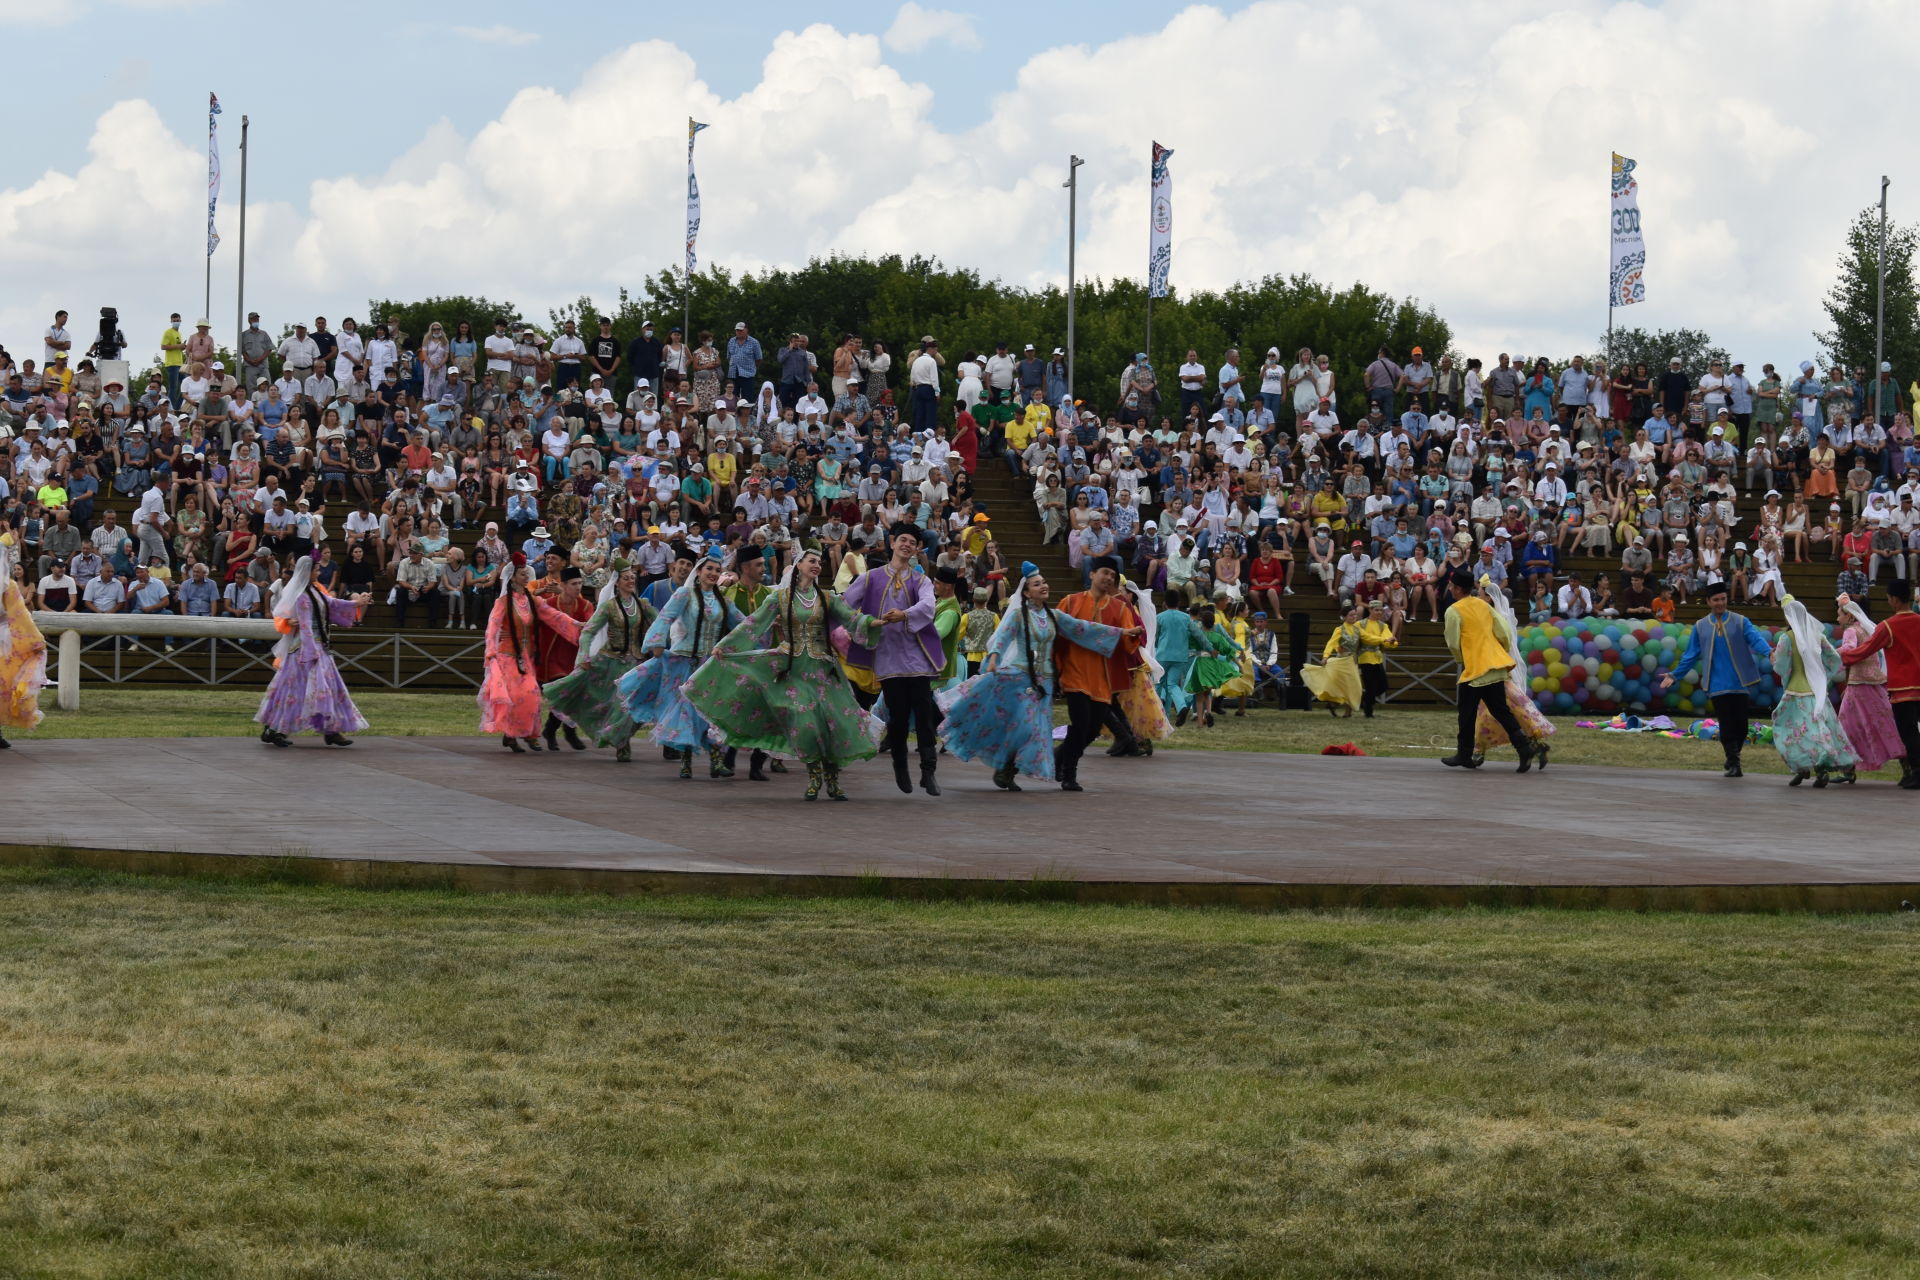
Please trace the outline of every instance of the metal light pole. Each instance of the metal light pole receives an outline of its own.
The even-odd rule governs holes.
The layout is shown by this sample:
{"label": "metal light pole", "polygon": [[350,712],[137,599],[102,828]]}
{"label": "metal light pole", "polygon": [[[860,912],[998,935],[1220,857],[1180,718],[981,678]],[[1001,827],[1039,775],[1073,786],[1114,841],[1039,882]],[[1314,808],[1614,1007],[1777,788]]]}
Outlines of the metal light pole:
{"label": "metal light pole", "polygon": [[1880,192],[1880,219],[1877,258],[1876,335],[1874,360],[1870,376],[1874,379],[1874,414],[1876,419],[1885,416],[1880,406],[1880,399],[1884,392],[1881,369],[1883,359],[1884,294],[1886,258],[1887,192],[1890,180],[1883,174]]}
{"label": "metal light pole", "polygon": [[1075,254],[1077,235],[1077,169],[1085,162],[1081,157],[1070,155],[1068,180],[1062,185],[1069,190],[1069,228],[1066,356],[1067,360],[1067,389],[1069,402],[1074,397],[1076,299],[1075,292]]}
{"label": "metal light pole", "polygon": [[236,353],[239,334],[244,331],[244,308],[246,233],[248,133],[250,119],[243,114],[240,146],[241,174],[239,224],[239,239],[237,257],[236,320]]}

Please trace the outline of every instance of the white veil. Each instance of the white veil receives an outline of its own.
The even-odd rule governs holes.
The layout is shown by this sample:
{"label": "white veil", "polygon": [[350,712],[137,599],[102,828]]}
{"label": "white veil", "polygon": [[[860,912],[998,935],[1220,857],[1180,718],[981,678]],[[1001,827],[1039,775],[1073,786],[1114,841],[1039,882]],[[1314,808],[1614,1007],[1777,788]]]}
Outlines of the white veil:
{"label": "white veil", "polygon": [[1157,613],[1152,601],[1151,592],[1123,577],[1122,585],[1132,596],[1141,619],[1143,631],[1142,644],[1142,654],[1156,684],[1164,677],[1165,671],[1156,654],[1157,638]]}
{"label": "white veil", "polygon": [[1507,622],[1509,632],[1508,651],[1513,661],[1508,670],[1508,681],[1521,687],[1524,691],[1527,680],[1527,670],[1518,645],[1519,625],[1506,592],[1489,577],[1483,575],[1480,580],[1489,602],[1495,611],[1503,616]]}
{"label": "white veil", "polygon": [[304,556],[297,561],[293,572],[275,604],[273,615],[275,619],[296,624],[293,630],[282,633],[277,640],[272,652],[276,661],[284,659],[296,650],[299,644],[298,615],[297,608],[299,601],[306,597],[312,582],[312,557]]}
{"label": "white veil", "polygon": [[1806,607],[1795,597],[1787,595],[1782,604],[1786,622],[1794,640],[1796,652],[1814,697],[1823,701],[1827,698],[1828,684],[1822,650],[1825,639],[1824,628]]}
{"label": "white veil", "polygon": [[[607,642],[608,629],[603,627],[590,639],[580,655],[583,661],[588,660],[597,655],[605,646]],[[596,594],[595,613],[614,597],[621,571],[616,571]]]}

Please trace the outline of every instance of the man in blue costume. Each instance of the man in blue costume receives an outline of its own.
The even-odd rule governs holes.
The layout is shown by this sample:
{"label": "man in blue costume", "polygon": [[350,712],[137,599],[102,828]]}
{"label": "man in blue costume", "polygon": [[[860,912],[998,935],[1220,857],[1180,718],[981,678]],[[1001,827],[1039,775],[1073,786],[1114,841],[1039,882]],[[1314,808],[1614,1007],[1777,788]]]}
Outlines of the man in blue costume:
{"label": "man in blue costume", "polygon": [[1698,666],[1702,686],[1706,689],[1716,718],[1725,762],[1724,777],[1742,777],[1741,754],[1747,739],[1753,696],[1772,678],[1770,638],[1750,620],[1729,610],[1729,591],[1725,582],[1710,582],[1704,593],[1711,612],[1694,624],[1686,650],[1672,670],[1660,679],[1655,691],[1663,693],[1682,675]]}

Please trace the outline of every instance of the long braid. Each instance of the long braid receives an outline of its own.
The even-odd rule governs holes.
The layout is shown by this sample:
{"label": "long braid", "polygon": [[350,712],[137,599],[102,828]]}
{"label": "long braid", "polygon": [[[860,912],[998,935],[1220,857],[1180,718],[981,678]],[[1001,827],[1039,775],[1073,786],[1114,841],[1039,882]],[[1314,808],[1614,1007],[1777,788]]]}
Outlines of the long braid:
{"label": "long braid", "polygon": [[307,591],[308,601],[312,618],[312,625],[317,641],[323,649],[330,648],[330,620],[325,598],[318,588],[310,583]]}
{"label": "long braid", "polygon": [[1035,666],[1033,640],[1029,619],[1029,605],[1023,594],[1022,598],[1017,602],[1021,624],[1024,650],[1030,687],[1036,695],[1045,698],[1046,692],[1039,683]]}
{"label": "long braid", "polygon": [[786,651],[785,661],[780,673],[780,678],[785,678],[792,669],[795,651],[799,643],[795,629],[794,604],[794,589],[790,586],[781,589],[785,596],[785,630],[784,635]]}
{"label": "long braid", "polygon": [[690,581],[696,618],[690,642],[692,652],[695,656],[699,656],[705,615],[704,600],[704,591],[695,575]]}

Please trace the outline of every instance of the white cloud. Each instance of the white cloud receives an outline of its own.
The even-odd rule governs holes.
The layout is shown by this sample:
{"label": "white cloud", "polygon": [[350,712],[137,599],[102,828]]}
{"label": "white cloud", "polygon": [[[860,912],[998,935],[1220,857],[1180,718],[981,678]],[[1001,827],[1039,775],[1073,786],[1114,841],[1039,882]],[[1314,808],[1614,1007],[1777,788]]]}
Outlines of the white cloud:
{"label": "white cloud", "polygon": [[982,45],[975,27],[973,15],[947,10],[929,9],[909,0],[899,10],[893,22],[883,37],[885,45],[896,52],[917,53],[936,43],[942,43],[966,50],[978,50]]}
{"label": "white cloud", "polygon": [[508,46],[520,46],[532,43],[540,39],[540,34],[497,23],[485,27],[473,26],[454,26],[454,33],[478,43]]}
{"label": "white cloud", "polygon": [[[778,37],[754,86],[734,98],[716,96],[684,50],[656,40],[611,52],[570,85],[522,88],[492,122],[467,137],[444,121],[427,125],[383,174],[358,173],[322,154],[303,207],[255,205],[249,212],[249,299],[268,315],[357,313],[369,296],[472,292],[513,299],[533,314],[583,293],[604,299],[681,256],[686,116],[710,122],[698,145],[705,208],[701,260],[738,270],[795,264],[828,251],[925,253],[1024,285],[1065,277],[1065,159],[1081,154],[1081,276],[1140,276],[1146,252],[1148,143],[1175,148],[1174,285],[1182,290],[1295,271],[1417,297],[1452,321],[1464,350],[1586,350],[1605,326],[1607,156],[1615,148],[1640,161],[1650,302],[1615,314],[1620,325],[1701,326],[1749,361],[1795,362],[1814,353],[1811,335],[1845,225],[1877,195],[1880,135],[1857,127],[1858,102],[1904,100],[1903,71],[1881,59],[1851,69],[1848,95],[1788,93],[1766,77],[1702,74],[1705,67],[1776,65],[1778,21],[1857,31],[1875,47],[1910,47],[1920,35],[1920,8],[1859,0],[1674,0],[1661,7],[1591,0],[1521,5],[1470,0],[1444,24],[1414,0],[1317,6],[1278,0],[1231,13],[1194,6],[1152,34],[1036,52],[978,127],[955,133],[932,124],[933,93],[887,64],[893,40],[816,25]],[[0,240],[11,252],[0,330],[18,349],[60,304],[79,314],[110,301],[131,317],[199,307],[203,152],[136,100],[101,115],[82,164],[0,192]],[[1171,66],[1205,68],[1174,93],[1142,92]],[[1544,53],[1633,48],[1632,75],[1611,58]],[[1417,32],[1420,52],[1382,72],[1382,50],[1402,49]],[[221,257],[214,278],[231,299],[231,256]],[[230,176],[222,255],[234,244]]]}

